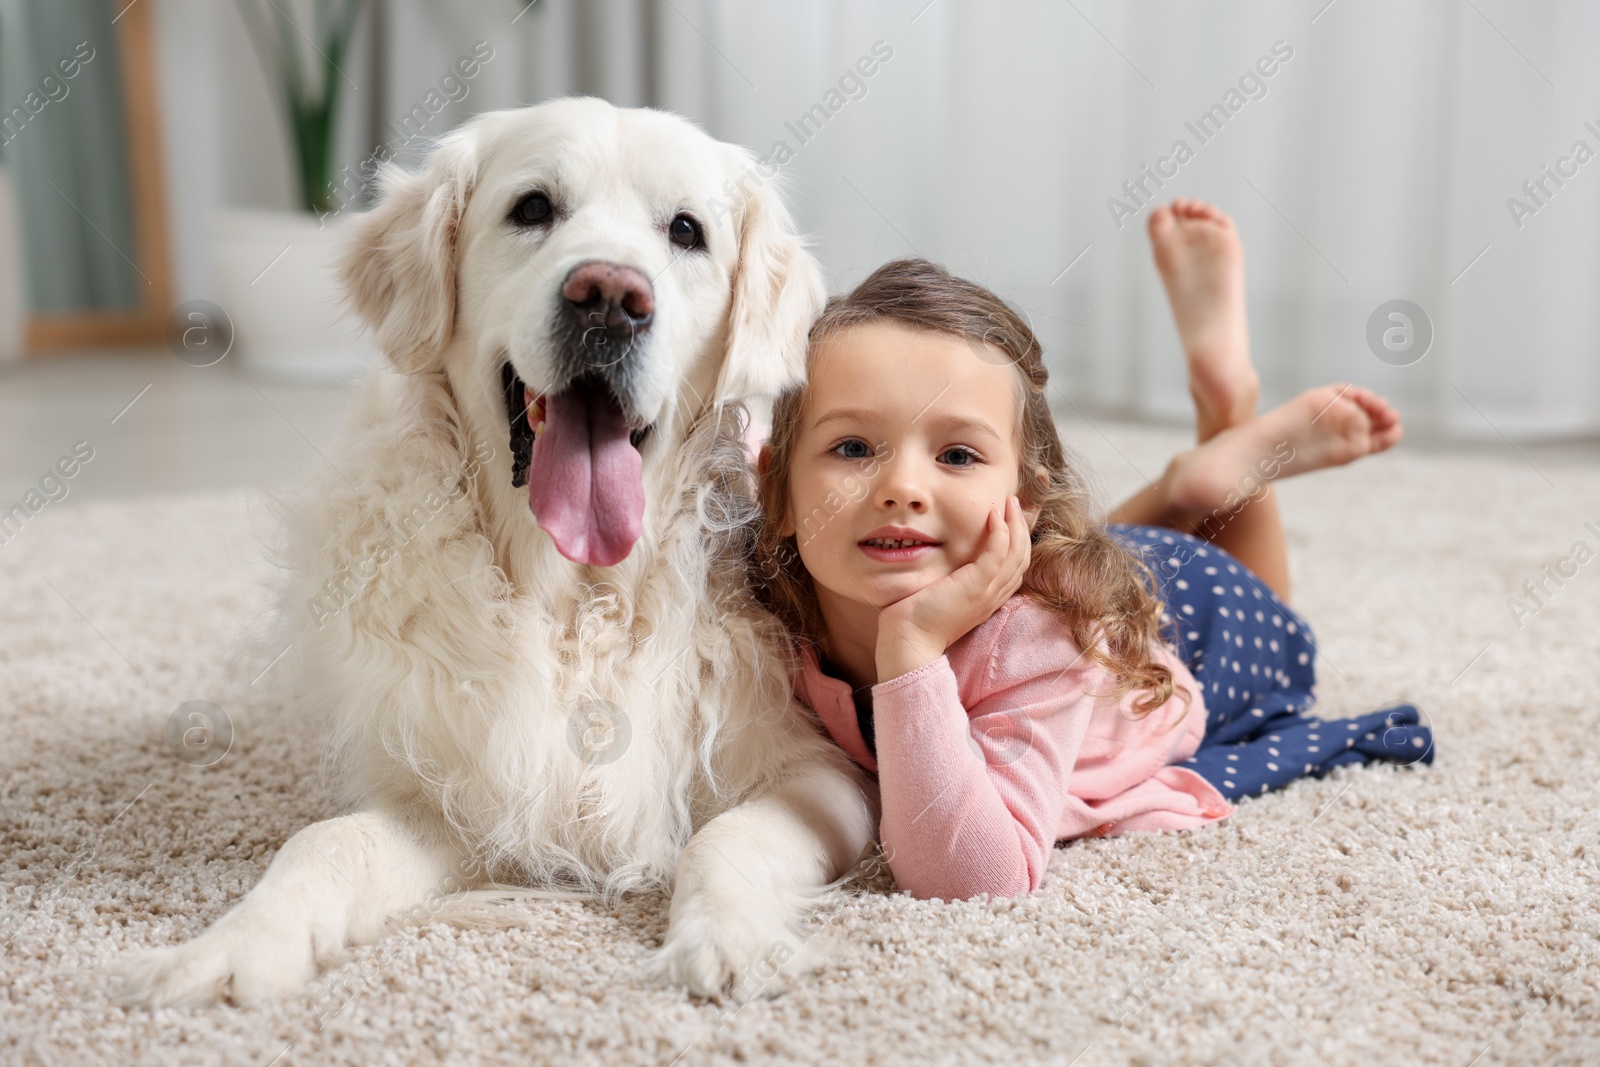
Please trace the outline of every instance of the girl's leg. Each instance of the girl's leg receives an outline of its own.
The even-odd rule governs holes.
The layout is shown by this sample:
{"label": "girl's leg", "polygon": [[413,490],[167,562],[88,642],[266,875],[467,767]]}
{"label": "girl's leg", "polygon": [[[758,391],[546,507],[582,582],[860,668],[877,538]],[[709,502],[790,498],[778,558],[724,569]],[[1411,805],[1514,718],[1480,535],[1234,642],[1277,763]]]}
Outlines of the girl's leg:
{"label": "girl's leg", "polygon": [[1271,483],[1279,479],[1342,464],[1391,447],[1403,435],[1399,417],[1381,396],[1361,387],[1335,384],[1312,389],[1260,416],[1221,431],[1203,443],[1174,457],[1160,478],[1108,514],[1106,522],[1170,527],[1217,544],[1258,574],[1284,602],[1288,603],[1287,559]]}
{"label": "girl's leg", "polygon": [[1148,226],[1153,249],[1184,348],[1197,419],[1197,449],[1176,456],[1161,479],[1113,510],[1106,521],[1168,526],[1210,540],[1245,563],[1287,603],[1289,584],[1286,544],[1271,479],[1348,461],[1391,446],[1400,439],[1399,417],[1381,398],[1365,390],[1313,390],[1256,419],[1259,380],[1249,356],[1242,250],[1232,220],[1210,204],[1179,198],[1153,212]]}
{"label": "girl's leg", "polygon": [[1250,358],[1242,247],[1231,219],[1208,202],[1180,198],[1153,211],[1147,227],[1157,268],[1167,293],[1188,366],[1189,389],[1197,414],[1197,442],[1203,443],[1225,429],[1254,418],[1259,394],[1259,378]]}
{"label": "girl's leg", "polygon": [[[1181,198],[1152,212],[1148,228],[1154,257],[1171,305],[1189,369],[1190,391],[1196,406],[1197,443],[1204,444],[1223,431],[1254,419],[1260,382],[1250,357],[1242,246],[1231,218],[1207,202]],[[1269,484],[1258,492],[1243,494],[1248,500],[1219,524],[1207,514],[1210,529],[1179,526],[1217,544],[1246,564],[1287,602],[1289,594],[1287,550],[1275,494]]]}

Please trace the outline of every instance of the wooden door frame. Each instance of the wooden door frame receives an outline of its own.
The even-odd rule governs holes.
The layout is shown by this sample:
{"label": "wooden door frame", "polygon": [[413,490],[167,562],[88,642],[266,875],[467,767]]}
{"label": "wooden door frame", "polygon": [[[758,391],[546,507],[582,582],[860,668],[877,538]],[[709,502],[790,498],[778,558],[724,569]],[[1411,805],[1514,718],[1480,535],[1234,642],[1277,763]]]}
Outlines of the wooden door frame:
{"label": "wooden door frame", "polygon": [[114,19],[124,104],[125,136],[138,270],[150,281],[141,288],[141,302],[137,311],[65,311],[30,315],[25,344],[29,355],[49,355],[59,351],[86,346],[144,345],[158,343],[164,338],[166,321],[171,311],[171,280],[159,100],[155,61],[153,0],[115,0],[121,7]]}

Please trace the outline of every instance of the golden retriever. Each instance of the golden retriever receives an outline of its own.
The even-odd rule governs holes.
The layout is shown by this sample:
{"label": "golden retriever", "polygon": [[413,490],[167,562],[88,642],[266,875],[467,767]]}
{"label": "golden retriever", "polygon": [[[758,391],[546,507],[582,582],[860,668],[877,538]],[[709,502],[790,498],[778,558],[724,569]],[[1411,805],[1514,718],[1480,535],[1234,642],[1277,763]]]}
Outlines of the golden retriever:
{"label": "golden retriever", "polygon": [[653,978],[713,997],[744,976],[814,962],[795,921],[872,846],[878,815],[876,789],[795,699],[776,621],[752,601],[743,563],[752,502],[742,404],[800,380],[807,333],[826,295],[817,262],[803,249],[773,182],[758,179],[751,155],[668,113],[571,98],[479,116],[440,139],[419,172],[386,168],[375,208],[354,220],[341,267],[350,298],[389,358],[364,384],[331,474],[295,504],[289,523],[293,580],[282,602],[293,627],[298,703],[328,729],[356,810],[294,833],[254,889],[196,939],[142,955],[126,967],[123,1000],[152,1006],[252,1000],[296,991],[326,966],[406,923],[456,915],[505,884],[602,895],[671,888],[669,929],[645,963]]}

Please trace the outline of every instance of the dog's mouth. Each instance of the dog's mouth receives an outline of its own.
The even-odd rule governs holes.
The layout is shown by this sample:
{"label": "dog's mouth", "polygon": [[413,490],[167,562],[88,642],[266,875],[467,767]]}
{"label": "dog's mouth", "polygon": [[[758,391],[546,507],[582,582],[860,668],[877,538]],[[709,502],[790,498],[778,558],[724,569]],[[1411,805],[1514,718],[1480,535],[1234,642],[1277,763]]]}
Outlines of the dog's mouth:
{"label": "dog's mouth", "polygon": [[626,557],[642,532],[644,501],[640,448],[653,427],[632,427],[612,389],[598,378],[582,375],[557,392],[535,395],[506,362],[502,372],[513,459],[513,486],[528,486],[530,507],[539,526],[552,538],[562,555],[575,562],[599,566],[611,566]]}

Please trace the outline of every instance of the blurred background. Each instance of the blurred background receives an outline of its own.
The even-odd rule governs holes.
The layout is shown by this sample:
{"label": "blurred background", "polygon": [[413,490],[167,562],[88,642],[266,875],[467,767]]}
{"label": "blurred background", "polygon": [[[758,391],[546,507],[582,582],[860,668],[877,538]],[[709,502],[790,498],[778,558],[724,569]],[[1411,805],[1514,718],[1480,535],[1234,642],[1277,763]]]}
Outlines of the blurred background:
{"label": "blurred background", "polygon": [[1189,423],[1183,359],[1143,232],[1150,204],[1179,196],[1210,198],[1236,218],[1245,248],[1253,353],[1263,376],[1263,408],[1325,381],[1352,380],[1390,396],[1407,418],[1407,448],[1594,448],[1600,432],[1600,102],[1600,6],[1575,2],[1318,0],[1176,5],[1075,0],[882,0],[0,0],[0,511],[82,441],[96,453],[77,480],[96,496],[209,489],[283,476],[327,457],[355,374],[378,356],[341,310],[326,267],[346,218],[366,205],[373,161],[417,162],[430,140],[473,114],[579,92],[673,111],[783,164],[796,214],[838,291],[889,258],[919,253],[990,285],[1027,313],[1046,346],[1063,421],[1090,436],[1101,420]]}

